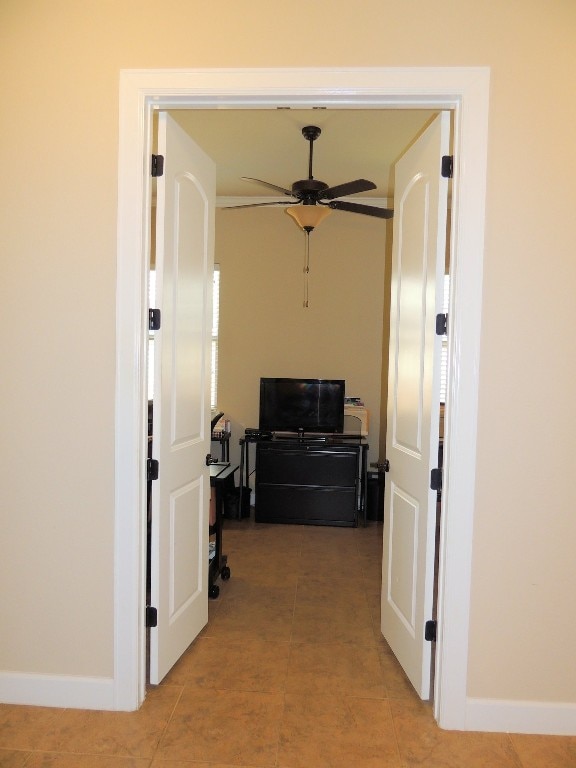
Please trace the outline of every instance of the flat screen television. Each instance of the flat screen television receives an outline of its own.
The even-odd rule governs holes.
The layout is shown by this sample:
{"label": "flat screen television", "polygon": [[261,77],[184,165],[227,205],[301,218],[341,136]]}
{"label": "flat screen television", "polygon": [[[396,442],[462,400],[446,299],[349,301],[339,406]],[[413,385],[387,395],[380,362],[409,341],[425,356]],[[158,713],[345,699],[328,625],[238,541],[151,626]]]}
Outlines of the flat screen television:
{"label": "flat screen television", "polygon": [[267,431],[342,433],[344,424],[345,380],[278,378],[260,378],[259,429]]}

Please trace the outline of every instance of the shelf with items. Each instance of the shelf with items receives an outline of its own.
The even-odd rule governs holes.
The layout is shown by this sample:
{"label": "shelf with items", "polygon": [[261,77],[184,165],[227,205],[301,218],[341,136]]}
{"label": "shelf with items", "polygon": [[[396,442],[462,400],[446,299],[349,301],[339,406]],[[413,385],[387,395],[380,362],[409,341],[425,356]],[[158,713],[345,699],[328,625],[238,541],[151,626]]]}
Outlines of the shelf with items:
{"label": "shelf with items", "polygon": [[210,536],[209,547],[209,597],[215,599],[219,594],[219,586],[215,583],[219,576],[223,580],[229,579],[231,574],[226,555],[222,553],[222,524],[225,493],[234,487],[234,474],[239,467],[226,463],[215,463],[210,466],[210,483],[212,493],[210,503],[210,521],[209,532]]}

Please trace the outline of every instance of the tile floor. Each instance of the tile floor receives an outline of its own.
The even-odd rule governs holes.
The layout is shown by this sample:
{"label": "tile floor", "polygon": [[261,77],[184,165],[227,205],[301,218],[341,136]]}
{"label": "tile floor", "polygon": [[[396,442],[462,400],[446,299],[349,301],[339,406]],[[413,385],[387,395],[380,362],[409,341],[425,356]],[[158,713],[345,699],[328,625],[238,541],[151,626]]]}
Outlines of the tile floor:
{"label": "tile floor", "polygon": [[233,577],[222,585],[219,599],[210,602],[210,623],[160,686],[151,689],[142,708],[136,713],[113,713],[0,705],[0,768],[280,768],[533,768],[576,768],[576,738],[445,732],[436,727],[428,704],[418,701],[378,631],[381,526],[373,523],[365,529],[259,525],[246,521],[225,521],[224,541]]}

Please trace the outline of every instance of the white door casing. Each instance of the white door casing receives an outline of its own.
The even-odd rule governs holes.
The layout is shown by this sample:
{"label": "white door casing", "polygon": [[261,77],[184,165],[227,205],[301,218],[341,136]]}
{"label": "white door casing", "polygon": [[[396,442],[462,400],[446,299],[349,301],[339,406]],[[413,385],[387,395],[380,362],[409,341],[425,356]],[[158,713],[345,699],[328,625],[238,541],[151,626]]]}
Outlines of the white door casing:
{"label": "white door casing", "polygon": [[206,456],[210,451],[210,355],[215,194],[215,165],[165,111],[158,118],[158,154],[164,158],[163,174],[157,178],[156,249],[156,304],[161,313],[161,327],[155,334],[155,354],[153,428],[153,458],[159,461],[159,477],[152,485],[151,547],[151,605],[157,609],[157,626],[150,629],[150,683],[158,684],[208,621],[208,512],[210,489]]}
{"label": "white door casing", "polygon": [[437,116],[396,164],[392,258],[388,398],[386,457],[390,464],[385,497],[381,616],[381,631],[420,697],[427,700],[431,693],[431,643],[424,638],[425,621],[432,620],[436,515],[436,491],[430,488],[431,470],[438,467],[441,339],[435,332],[435,318],[442,308],[445,263],[448,180],[441,175],[442,155],[449,155],[450,115],[444,112]]}
{"label": "white door casing", "polygon": [[434,714],[441,727],[459,729],[475,726],[467,715],[467,674],[472,535],[475,499],[476,444],[490,72],[488,67],[397,67],[388,68],[317,68],[157,70],[125,70],[120,73],[119,126],[116,435],[115,542],[115,663],[109,708],[123,710],[137,709],[145,697],[145,632],[144,628],[146,525],[146,404],[147,274],[151,185],[149,166],[153,114],[158,108],[241,108],[275,109],[281,106],[363,109],[432,108],[453,110],[455,167],[452,198],[451,277],[448,395],[451,410],[445,428],[443,515],[440,548],[437,662]]}

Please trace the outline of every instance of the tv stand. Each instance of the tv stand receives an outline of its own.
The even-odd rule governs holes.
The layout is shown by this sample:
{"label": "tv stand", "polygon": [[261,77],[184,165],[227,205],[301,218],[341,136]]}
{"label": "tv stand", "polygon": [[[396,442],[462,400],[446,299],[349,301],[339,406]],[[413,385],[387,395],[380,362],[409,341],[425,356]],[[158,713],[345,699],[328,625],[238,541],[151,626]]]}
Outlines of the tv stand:
{"label": "tv stand", "polygon": [[[301,431],[293,435],[275,435],[272,439],[247,441],[256,443],[256,468],[255,521],[266,523],[285,523],[342,526],[357,526],[359,521],[366,525],[366,504],[367,456],[368,444],[356,436],[307,434]],[[248,446],[244,440],[243,449]]]}

